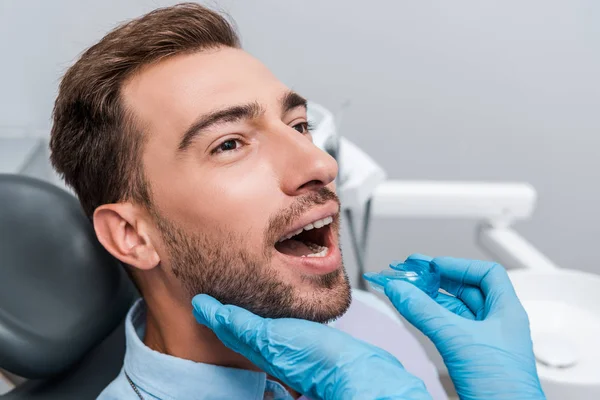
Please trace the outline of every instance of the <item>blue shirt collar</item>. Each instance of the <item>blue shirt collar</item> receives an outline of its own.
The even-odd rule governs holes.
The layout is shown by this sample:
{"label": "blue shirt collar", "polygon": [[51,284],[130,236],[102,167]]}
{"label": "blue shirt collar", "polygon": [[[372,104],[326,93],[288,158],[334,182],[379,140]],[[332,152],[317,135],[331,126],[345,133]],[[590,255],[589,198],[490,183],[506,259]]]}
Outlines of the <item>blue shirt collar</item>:
{"label": "blue shirt collar", "polygon": [[218,366],[178,358],[155,351],[146,346],[142,340],[145,332],[146,308],[143,299],[139,299],[130,310],[127,316],[125,329],[127,348],[124,363],[124,369],[136,386],[162,399],[175,399],[180,400],[197,399],[200,391],[202,399],[252,399],[263,400],[266,387],[272,388],[274,384],[282,389],[276,382],[268,381],[266,373]]}

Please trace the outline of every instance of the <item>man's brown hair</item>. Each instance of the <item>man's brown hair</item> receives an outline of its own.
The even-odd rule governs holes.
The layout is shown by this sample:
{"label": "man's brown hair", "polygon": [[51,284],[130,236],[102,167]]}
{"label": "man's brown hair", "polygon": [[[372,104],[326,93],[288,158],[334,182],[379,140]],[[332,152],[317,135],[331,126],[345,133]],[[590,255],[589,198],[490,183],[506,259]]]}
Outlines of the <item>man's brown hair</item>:
{"label": "man's brown hair", "polygon": [[142,171],[141,150],[144,139],[141,124],[137,123],[131,111],[124,106],[121,96],[122,85],[142,67],[172,56],[223,46],[228,47],[239,47],[239,39],[232,25],[221,15],[200,5],[192,3],[184,3],[170,7],[158,9],[122,25],[110,32],[99,42],[84,52],[77,62],[67,71],[62,80],[54,107],[50,146],[52,164],[78,196],[85,213],[90,217],[98,206],[127,200],[150,206],[150,193]]}

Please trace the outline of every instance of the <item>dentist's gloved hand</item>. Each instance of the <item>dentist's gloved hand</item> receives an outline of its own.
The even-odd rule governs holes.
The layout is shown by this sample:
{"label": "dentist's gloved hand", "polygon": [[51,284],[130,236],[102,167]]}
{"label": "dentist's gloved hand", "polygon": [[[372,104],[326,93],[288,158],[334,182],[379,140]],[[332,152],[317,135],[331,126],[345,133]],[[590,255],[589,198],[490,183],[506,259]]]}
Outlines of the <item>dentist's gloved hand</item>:
{"label": "dentist's gloved hand", "polygon": [[528,317],[517,296],[504,268],[497,263],[459,259],[446,257],[433,259],[420,255],[412,255],[406,262],[430,261],[439,268],[441,275],[441,288],[454,296],[439,293],[435,301],[416,287],[404,281],[384,281],[371,274],[366,277],[369,281],[385,285],[386,294],[397,309],[409,322],[431,339],[443,358],[461,400],[490,399],[545,399],[538,376],[533,351]]}
{"label": "dentist's gloved hand", "polygon": [[290,387],[312,399],[431,399],[422,381],[408,373],[397,359],[383,350],[353,338],[349,335],[328,326],[300,319],[270,319],[260,317],[244,309],[230,305],[224,305],[210,296],[202,294],[193,298],[194,315],[197,321],[213,330],[219,339],[228,347],[244,356],[268,374],[279,379]]}

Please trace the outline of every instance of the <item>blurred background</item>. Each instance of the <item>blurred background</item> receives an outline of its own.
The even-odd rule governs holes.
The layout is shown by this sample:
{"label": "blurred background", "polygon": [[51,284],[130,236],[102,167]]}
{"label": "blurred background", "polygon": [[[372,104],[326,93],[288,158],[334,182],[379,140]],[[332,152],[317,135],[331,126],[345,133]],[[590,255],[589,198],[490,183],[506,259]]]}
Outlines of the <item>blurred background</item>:
{"label": "blurred background", "polygon": [[[469,1],[330,1],[226,0],[205,3],[228,13],[236,21],[245,48],[265,63],[289,86],[337,114],[344,102],[349,102],[339,131],[373,157],[386,171],[390,178],[452,180],[526,181],[538,190],[539,200],[533,220],[518,224],[515,228],[560,266],[599,273],[600,268],[590,255],[600,235],[600,156],[600,78],[600,3],[594,0],[473,2]],[[60,77],[80,53],[118,23],[175,1],[139,0],[71,0],[37,1],[1,0],[0,5],[0,81],[0,135],[48,134],[52,107]],[[462,221],[375,219],[372,223],[367,265],[376,270],[385,267],[389,261],[416,251],[434,255],[444,254],[473,258],[487,258],[474,245],[474,224]],[[353,262],[350,250],[344,255],[350,268]]]}

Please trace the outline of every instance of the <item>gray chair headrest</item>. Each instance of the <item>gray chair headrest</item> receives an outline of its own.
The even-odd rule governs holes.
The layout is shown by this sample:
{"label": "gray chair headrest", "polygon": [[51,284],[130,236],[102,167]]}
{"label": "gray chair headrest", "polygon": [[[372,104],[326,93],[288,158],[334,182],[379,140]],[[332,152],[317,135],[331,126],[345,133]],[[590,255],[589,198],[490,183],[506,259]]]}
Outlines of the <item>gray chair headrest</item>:
{"label": "gray chair headrest", "polygon": [[76,198],[51,184],[24,176],[0,174],[0,367],[21,376],[29,378],[47,378],[65,371],[80,359],[94,346],[103,340],[122,320],[135,295],[133,287],[120,264],[98,242],[91,224],[84,214]]}

